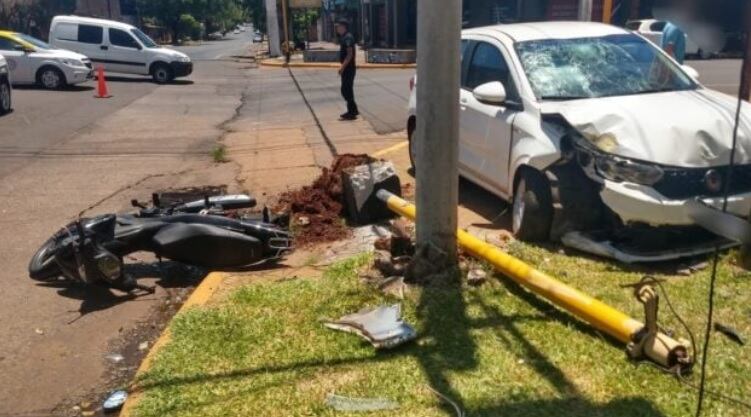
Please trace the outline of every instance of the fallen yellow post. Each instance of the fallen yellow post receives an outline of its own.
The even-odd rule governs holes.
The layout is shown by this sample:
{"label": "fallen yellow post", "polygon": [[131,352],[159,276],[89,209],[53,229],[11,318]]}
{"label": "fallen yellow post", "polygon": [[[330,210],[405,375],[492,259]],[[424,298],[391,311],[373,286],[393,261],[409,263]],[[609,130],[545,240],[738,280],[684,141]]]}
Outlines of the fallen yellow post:
{"label": "fallen yellow post", "polygon": [[[629,355],[635,358],[647,358],[667,368],[678,366],[682,368],[690,367],[692,362],[685,342],[675,340],[665,334],[653,329],[649,329],[642,323],[608,305],[565,284],[491,245],[462,230],[457,230],[457,239],[460,246],[473,256],[484,259],[505,275],[534,293],[544,298],[618,340],[628,345]],[[377,195],[395,213],[413,220],[416,216],[416,206],[385,190],[380,190]],[[650,300],[656,316],[656,298],[641,297],[645,306]]]}

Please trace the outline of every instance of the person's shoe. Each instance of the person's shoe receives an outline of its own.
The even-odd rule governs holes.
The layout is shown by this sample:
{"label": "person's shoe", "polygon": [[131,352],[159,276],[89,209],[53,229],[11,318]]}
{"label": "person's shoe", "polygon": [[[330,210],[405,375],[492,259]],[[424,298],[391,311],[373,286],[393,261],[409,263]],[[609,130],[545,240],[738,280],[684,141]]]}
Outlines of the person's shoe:
{"label": "person's shoe", "polygon": [[341,114],[340,120],[345,120],[349,121],[356,120],[358,115],[346,113],[342,115]]}
{"label": "person's shoe", "polygon": [[345,112],[346,113],[342,113],[340,116],[341,119],[342,117],[342,119],[348,116],[349,115],[351,114],[349,112]]}

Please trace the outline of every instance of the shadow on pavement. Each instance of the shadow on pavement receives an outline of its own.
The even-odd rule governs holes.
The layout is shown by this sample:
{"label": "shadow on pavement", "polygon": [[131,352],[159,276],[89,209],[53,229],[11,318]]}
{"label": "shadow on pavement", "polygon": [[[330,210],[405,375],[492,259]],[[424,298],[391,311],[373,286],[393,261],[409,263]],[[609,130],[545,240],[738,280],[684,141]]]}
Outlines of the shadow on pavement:
{"label": "shadow on pavement", "polygon": [[73,93],[80,92],[91,91],[95,90],[95,87],[89,84],[79,85],[69,85],[63,88],[59,89],[52,90],[36,85],[22,85],[14,86],[13,89],[18,90],[35,90],[44,92],[55,93]]}

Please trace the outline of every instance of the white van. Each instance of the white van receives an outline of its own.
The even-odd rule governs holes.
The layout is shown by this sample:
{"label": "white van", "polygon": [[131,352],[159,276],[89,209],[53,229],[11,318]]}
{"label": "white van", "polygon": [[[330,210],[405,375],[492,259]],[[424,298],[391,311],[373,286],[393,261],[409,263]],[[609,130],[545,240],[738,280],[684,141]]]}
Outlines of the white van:
{"label": "white van", "polygon": [[172,49],[161,47],[139,29],[131,25],[114,21],[74,16],[55,16],[52,21],[50,31],[50,43],[56,47],[72,50],[89,57],[96,67],[103,66],[106,71],[129,74],[151,75],[156,83],[167,83],[178,77],[183,77],[192,73],[193,66],[189,57],[183,53]]}

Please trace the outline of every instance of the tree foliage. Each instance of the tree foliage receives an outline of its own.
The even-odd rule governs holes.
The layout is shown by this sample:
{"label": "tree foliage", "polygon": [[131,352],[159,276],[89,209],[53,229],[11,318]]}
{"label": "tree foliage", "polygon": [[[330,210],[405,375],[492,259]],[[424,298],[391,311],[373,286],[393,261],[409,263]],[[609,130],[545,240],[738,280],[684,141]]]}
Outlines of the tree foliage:
{"label": "tree foliage", "polygon": [[51,21],[54,16],[60,14],[71,14],[75,10],[76,0],[42,0],[22,1],[0,0],[0,29],[8,29],[30,34],[38,37],[45,38],[48,32]]}
{"label": "tree foliage", "polygon": [[184,36],[190,36],[194,28],[188,25],[187,14],[204,27],[206,33],[217,31],[226,31],[247,19],[247,14],[242,0],[139,0],[138,5],[141,16],[152,18],[171,31],[175,41]]}

